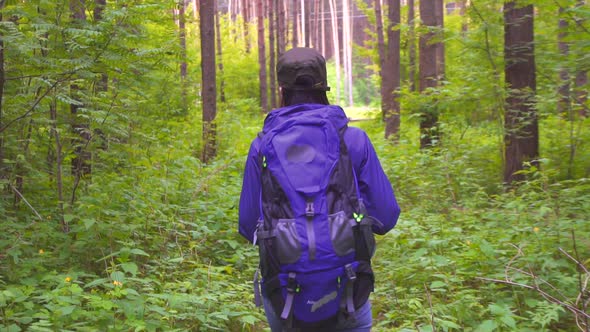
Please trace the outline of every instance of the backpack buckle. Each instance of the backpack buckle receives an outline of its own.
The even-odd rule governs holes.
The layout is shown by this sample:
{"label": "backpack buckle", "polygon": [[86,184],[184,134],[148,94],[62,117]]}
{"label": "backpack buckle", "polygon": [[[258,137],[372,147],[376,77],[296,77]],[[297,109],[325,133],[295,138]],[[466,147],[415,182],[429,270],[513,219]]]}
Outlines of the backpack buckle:
{"label": "backpack buckle", "polygon": [[347,264],[345,267],[345,271],[347,276],[350,281],[354,281],[357,278],[356,273],[353,268],[352,264]]}
{"label": "backpack buckle", "polygon": [[315,214],[314,208],[313,201],[308,201],[306,204],[306,208],[305,213],[308,218],[313,218]]}
{"label": "backpack buckle", "polygon": [[296,274],[294,273],[289,273],[288,279],[287,282],[286,289],[288,293],[297,293],[300,291],[300,287],[295,278]]}

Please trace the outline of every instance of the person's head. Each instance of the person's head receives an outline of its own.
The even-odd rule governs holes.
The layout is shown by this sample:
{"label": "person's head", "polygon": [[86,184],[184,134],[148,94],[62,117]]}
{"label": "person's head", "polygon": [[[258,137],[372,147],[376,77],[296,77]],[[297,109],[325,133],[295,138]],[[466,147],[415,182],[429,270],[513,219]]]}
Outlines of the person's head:
{"label": "person's head", "polygon": [[276,69],[281,98],[281,105],[286,106],[303,103],[330,104],[325,93],[330,89],[327,84],[326,64],[324,58],[320,53],[313,49],[300,47],[291,49],[281,55],[278,59]]}

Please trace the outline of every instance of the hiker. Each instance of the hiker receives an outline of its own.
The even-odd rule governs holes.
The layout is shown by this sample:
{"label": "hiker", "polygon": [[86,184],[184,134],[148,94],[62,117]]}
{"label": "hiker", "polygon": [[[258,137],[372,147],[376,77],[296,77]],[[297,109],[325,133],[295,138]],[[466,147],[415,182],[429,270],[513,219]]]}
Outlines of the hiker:
{"label": "hiker", "polygon": [[373,233],[383,235],[395,226],[400,212],[392,187],[381,166],[373,146],[365,132],[358,128],[347,126],[348,119],[341,107],[329,104],[326,94],[328,88],[325,58],[312,48],[293,48],[280,56],[276,67],[282,107],[270,112],[264,122],[263,130],[252,142],[246,162],[239,208],[239,233],[259,247],[260,265],[255,278],[255,302],[263,304],[268,322],[272,331],[370,331],[372,323],[371,306],[369,295],[373,290],[374,276],[369,262],[376,249]]}

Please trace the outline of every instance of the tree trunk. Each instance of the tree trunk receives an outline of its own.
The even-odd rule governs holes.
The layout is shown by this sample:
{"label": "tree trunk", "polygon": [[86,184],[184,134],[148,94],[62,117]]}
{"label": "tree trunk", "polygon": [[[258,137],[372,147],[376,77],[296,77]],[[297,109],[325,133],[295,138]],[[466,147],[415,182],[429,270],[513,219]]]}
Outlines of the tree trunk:
{"label": "tree trunk", "polygon": [[400,117],[399,91],[400,85],[400,30],[395,28],[400,25],[400,0],[388,0],[388,13],[387,44],[387,49],[384,64],[385,68],[383,74],[392,76],[386,80],[387,84],[384,89],[386,97],[384,100],[385,104],[383,108],[385,121],[385,138],[391,139],[396,142],[399,141]]}
{"label": "tree trunk", "polygon": [[257,0],[258,41],[258,49],[259,71],[260,102],[261,110],[264,113],[268,113],[268,91],[266,65],[266,49],[265,44],[264,21],[264,11],[263,0]]}
{"label": "tree trunk", "polygon": [[339,43],[338,22],[337,9],[335,0],[329,0],[331,19],[332,36],[333,42],[333,56],[335,57],[336,77],[336,100],[335,104],[340,104],[340,84],[341,80],[340,65],[340,48]]}
{"label": "tree trunk", "polygon": [[351,9],[349,0],[342,0],[343,8],[342,10],[343,14],[343,49],[344,61],[343,61],[345,77],[345,89],[347,97],[348,106],[353,106],[354,102],[353,97],[353,90],[352,55],[352,45],[353,39],[352,30],[353,22],[351,16]]}
{"label": "tree trunk", "polygon": [[224,69],[223,64],[221,35],[220,24],[220,14],[218,8],[218,0],[214,0],[215,4],[215,28],[217,55],[218,70],[219,72],[218,74],[220,82],[220,101],[225,103],[224,74]]}
{"label": "tree trunk", "polygon": [[[72,122],[71,126],[73,131],[77,137],[73,141],[75,157],[72,160],[71,164],[72,174],[75,178],[75,188],[83,176],[91,174],[91,154],[87,149],[90,138],[90,128],[88,123],[82,121],[82,117],[78,117],[78,111],[81,106],[78,102],[70,104],[70,110],[72,117]],[[85,2],[82,0],[70,0],[70,16],[73,26],[81,26],[86,21],[85,6]],[[77,100],[80,88],[75,84],[70,85],[70,92],[73,100]]]}
{"label": "tree trunk", "polygon": [[320,36],[321,42],[321,52],[325,58],[326,56],[327,58],[326,41],[326,35],[325,18],[324,11],[325,5],[324,0],[320,0],[320,10],[321,16],[320,20],[321,28]]}
{"label": "tree trunk", "polygon": [[377,47],[378,51],[379,61],[379,75],[381,82],[380,87],[381,103],[382,115],[382,119],[385,120],[386,109],[385,107],[386,103],[387,93],[385,89],[387,85],[387,79],[390,78],[385,76],[385,59],[386,55],[385,50],[385,43],[384,39],[383,22],[381,0],[374,0],[374,8],[376,20]]}
{"label": "tree trunk", "polygon": [[[578,107],[580,116],[585,117],[589,116],[590,113],[586,105],[588,94],[586,85],[588,84],[588,74],[587,70],[580,68],[576,73],[575,79],[576,101],[576,107]],[[576,29],[580,31],[580,27],[584,27],[585,19],[580,17],[576,17]],[[586,4],[586,0],[578,0],[576,6],[582,9]],[[583,29],[586,33],[587,33],[587,29]]]}
{"label": "tree trunk", "polygon": [[436,63],[437,69],[437,77],[439,82],[444,80],[445,72],[445,54],[444,33],[444,17],[445,11],[444,4],[443,0],[435,0],[435,12],[437,31],[436,38],[438,41],[436,44],[437,48],[436,55],[437,59]]}
{"label": "tree trunk", "polygon": [[304,32],[305,38],[304,37],[305,43],[305,47],[312,47],[311,42],[310,18],[311,17],[310,12],[311,14],[311,5],[304,0],[302,0],[302,9],[303,7],[302,14],[302,27],[303,25],[302,31]]}
{"label": "tree trunk", "polygon": [[535,160],[538,156],[538,150],[539,146],[537,113],[533,105],[536,88],[536,81],[534,49],[534,10],[533,5],[519,6],[516,2],[510,1],[504,4],[505,34],[504,38],[505,44],[504,54],[505,58],[505,83],[508,90],[506,101],[505,119],[504,123],[505,131],[504,141],[505,147],[505,158],[504,181],[508,184],[525,179],[524,175],[516,173],[524,169],[526,161],[536,164]]}
{"label": "tree trunk", "polygon": [[[4,48],[4,37],[2,31],[0,31],[0,128],[4,128],[4,106],[3,102],[4,98],[5,72]],[[4,165],[5,152],[4,151],[4,139],[5,135],[3,131],[0,134],[0,179],[8,178],[8,174],[7,170]],[[0,6],[0,22],[3,22],[2,10],[4,6],[3,2]]]}
{"label": "tree trunk", "polygon": [[570,89],[571,87],[569,70],[567,66],[567,58],[569,54],[569,46],[566,40],[568,34],[567,30],[569,26],[567,19],[563,18],[564,8],[560,6],[559,8],[558,15],[559,19],[558,24],[559,33],[558,34],[558,48],[562,58],[562,67],[559,72],[560,84],[558,89],[559,99],[557,102],[557,109],[559,113],[567,116],[571,120],[571,100]]}
{"label": "tree trunk", "polygon": [[[436,87],[438,75],[437,68],[437,45],[433,40],[436,36],[435,31],[437,22],[435,12],[435,0],[422,0],[419,5],[421,21],[427,31],[421,34],[419,42],[419,60],[420,84],[419,89],[423,94],[427,89]],[[421,114],[420,123],[420,147],[425,148],[434,146],[437,142],[439,136],[437,127],[438,119],[438,112],[434,103],[425,106],[420,110]]]}
{"label": "tree trunk", "polygon": [[408,0],[408,26],[409,24],[408,33],[408,42],[409,46],[408,55],[408,64],[409,70],[408,74],[409,84],[409,91],[416,91],[416,56],[415,21],[415,5],[414,0]]}
{"label": "tree trunk", "polygon": [[[277,49],[276,53],[277,59],[285,51],[286,45],[285,22],[285,14],[284,5],[283,1],[273,0],[275,9],[278,11],[278,15],[276,15],[276,19],[275,24],[277,32],[277,36],[276,45]],[[274,67],[272,70],[275,71]]]}
{"label": "tree trunk", "polygon": [[202,93],[203,141],[203,148],[201,158],[204,163],[211,161],[216,156],[216,125],[215,121],[216,115],[216,77],[215,54],[214,14],[214,5],[213,0],[200,0],[200,13],[201,53]]}
{"label": "tree trunk", "polygon": [[63,148],[57,124],[57,108],[55,96],[50,105],[50,113],[51,129],[55,142],[55,149],[56,157],[55,155],[56,178],[56,185],[58,200],[58,208],[59,214],[58,219],[60,222],[63,232],[65,233],[69,232],[69,226],[64,217],[63,171]]}
{"label": "tree trunk", "polygon": [[292,3],[292,47],[294,48],[298,46],[299,45],[298,28],[298,11],[299,13],[298,6],[298,2],[297,0],[293,0]]}
{"label": "tree trunk", "polygon": [[243,14],[243,24],[245,45],[246,49],[246,53],[249,53],[251,45],[250,46],[249,29],[249,23],[250,21],[249,10],[251,0],[243,0],[242,4]]}
{"label": "tree trunk", "polygon": [[268,10],[267,14],[268,18],[269,34],[269,66],[270,88],[270,105],[271,109],[277,108],[277,97],[276,78],[276,74],[275,65],[276,61],[275,50],[276,50],[275,43],[276,38],[275,18],[276,14],[274,6],[274,0],[268,0],[267,6]]}
{"label": "tree trunk", "polygon": [[185,4],[184,0],[179,0],[178,5],[178,21],[179,33],[180,55],[180,76],[181,92],[182,114],[187,114],[188,110],[187,93],[188,93],[187,78],[188,67],[187,62],[186,35],[186,25],[185,8]]}

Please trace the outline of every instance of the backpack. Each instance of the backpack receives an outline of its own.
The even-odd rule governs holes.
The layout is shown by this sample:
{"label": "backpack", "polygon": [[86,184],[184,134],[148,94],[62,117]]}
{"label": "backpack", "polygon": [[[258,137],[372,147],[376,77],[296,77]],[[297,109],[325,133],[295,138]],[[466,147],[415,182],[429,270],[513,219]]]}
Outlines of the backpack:
{"label": "backpack", "polygon": [[[377,220],[368,216],[360,196],[355,173],[343,136],[347,128],[348,120],[342,108],[335,106],[302,104],[277,110],[271,113],[265,121],[263,131],[260,135],[259,163],[261,170],[261,218],[258,222],[254,243],[259,247],[260,265],[255,280],[256,303],[260,304],[259,286],[287,328],[293,327],[310,329],[333,326],[343,319],[354,319],[354,311],[365,303],[373,289],[374,279],[370,261],[376,247],[371,225]],[[259,272],[262,278],[259,284]]]}

